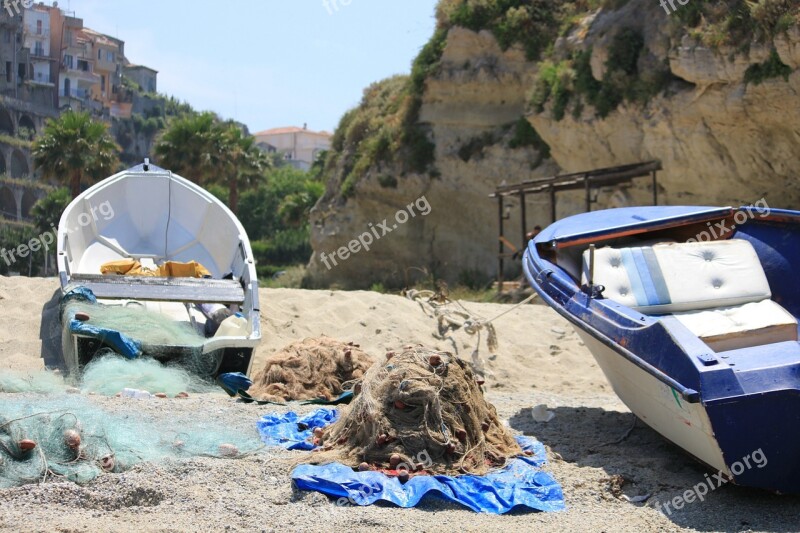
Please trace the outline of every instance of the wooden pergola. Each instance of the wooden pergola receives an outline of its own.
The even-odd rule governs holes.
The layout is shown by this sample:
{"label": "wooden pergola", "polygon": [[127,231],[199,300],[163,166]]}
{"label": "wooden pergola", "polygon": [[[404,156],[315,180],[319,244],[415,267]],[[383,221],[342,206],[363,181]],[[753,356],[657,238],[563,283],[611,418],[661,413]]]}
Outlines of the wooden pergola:
{"label": "wooden pergola", "polygon": [[526,196],[536,194],[548,194],[550,199],[550,214],[551,222],[556,222],[556,204],[558,191],[577,190],[585,189],[585,212],[591,211],[593,201],[592,194],[593,190],[602,187],[629,184],[636,178],[650,177],[652,181],[653,206],[658,204],[657,172],[663,168],[659,160],[592,170],[529,180],[516,184],[498,186],[495,192],[488,196],[498,199],[499,242],[498,267],[498,283],[500,292],[503,287],[503,271],[505,264],[505,259],[513,256],[515,252],[506,252],[507,242],[504,232],[504,221],[507,217],[504,213],[504,199],[514,197],[519,199],[521,208],[521,234],[523,247],[526,243],[526,236],[528,232],[526,206]]}

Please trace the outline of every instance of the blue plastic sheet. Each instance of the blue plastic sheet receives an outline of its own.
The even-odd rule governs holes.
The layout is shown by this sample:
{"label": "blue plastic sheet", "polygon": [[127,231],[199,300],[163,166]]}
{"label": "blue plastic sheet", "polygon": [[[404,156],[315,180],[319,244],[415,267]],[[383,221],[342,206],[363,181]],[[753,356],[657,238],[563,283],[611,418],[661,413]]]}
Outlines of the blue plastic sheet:
{"label": "blue plastic sheet", "polygon": [[264,415],[257,423],[257,428],[264,443],[270,446],[279,446],[291,450],[311,450],[315,448],[311,441],[313,430],[318,427],[324,427],[336,421],[339,415],[336,410],[324,409],[319,409],[311,414],[300,417],[295,412],[290,412],[283,414],[272,414]]}
{"label": "blue plastic sheet", "polygon": [[[356,472],[350,467],[337,463],[322,465],[300,465],[291,474],[296,487],[305,490],[314,490],[340,499],[342,503],[357,505],[369,505],[379,501],[389,502],[402,507],[414,507],[427,495],[432,494],[460,504],[474,511],[501,514],[518,507],[541,511],[560,511],[565,508],[562,488],[551,475],[540,469],[547,460],[543,444],[530,437],[516,437],[523,450],[530,450],[534,455],[514,458],[503,469],[490,472],[483,476],[467,475],[456,476],[422,475],[413,476],[405,484],[381,472]],[[265,444],[290,449],[314,450],[311,440],[314,428],[327,426],[339,419],[336,410],[321,409],[303,417],[291,412],[285,414],[265,415],[258,423],[258,429]]]}
{"label": "blue plastic sheet", "polygon": [[247,391],[252,385],[252,381],[244,374],[240,372],[235,372],[233,373],[224,373],[219,375],[216,380],[219,385],[231,396],[236,396],[240,390]]}

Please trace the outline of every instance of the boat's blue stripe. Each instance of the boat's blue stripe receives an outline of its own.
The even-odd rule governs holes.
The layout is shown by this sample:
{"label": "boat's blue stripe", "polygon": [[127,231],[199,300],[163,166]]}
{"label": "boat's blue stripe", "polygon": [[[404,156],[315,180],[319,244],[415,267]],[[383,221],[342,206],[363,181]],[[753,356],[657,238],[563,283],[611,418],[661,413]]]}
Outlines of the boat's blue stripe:
{"label": "boat's blue stripe", "polygon": [[636,263],[630,248],[625,248],[620,250],[622,258],[623,265],[628,275],[631,285],[631,289],[639,306],[649,305],[648,301]]}
{"label": "boat's blue stripe", "polygon": [[672,303],[670,294],[664,278],[663,272],[652,248],[648,247],[642,249],[649,273],[649,277],[656,291],[658,304],[668,304]]}
{"label": "boat's blue stripe", "polygon": [[646,299],[646,305],[655,305],[659,304],[658,297],[651,275],[648,269],[648,265],[643,252],[643,248],[632,248],[632,254],[642,285]]}

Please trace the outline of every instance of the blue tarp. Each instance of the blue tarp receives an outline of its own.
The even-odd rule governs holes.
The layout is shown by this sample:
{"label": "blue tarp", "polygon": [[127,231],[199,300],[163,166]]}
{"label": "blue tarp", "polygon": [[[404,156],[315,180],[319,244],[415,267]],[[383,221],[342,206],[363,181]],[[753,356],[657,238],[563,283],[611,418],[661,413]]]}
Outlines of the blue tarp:
{"label": "blue tarp", "polygon": [[[468,475],[455,476],[433,475],[416,475],[403,485],[398,479],[379,472],[356,472],[350,467],[337,463],[322,465],[300,465],[292,473],[292,479],[299,489],[318,491],[330,496],[337,497],[344,503],[359,505],[369,505],[378,501],[390,502],[401,507],[415,507],[427,494],[434,494],[478,512],[501,514],[520,507],[541,511],[553,511],[565,509],[562,488],[553,477],[540,469],[546,460],[544,446],[531,437],[516,437],[523,449],[532,451],[534,455],[515,458],[505,467],[482,476]],[[257,424],[264,443],[291,449],[310,450],[314,448],[310,440],[314,428],[327,426],[339,417],[335,410],[321,409],[302,418],[291,412],[281,415],[265,415]],[[307,429],[299,429],[298,423]]]}
{"label": "blue tarp", "polygon": [[244,374],[240,372],[235,372],[231,373],[226,373],[220,374],[215,381],[232,397],[237,395],[240,390],[247,391],[252,385],[252,381]]}
{"label": "blue tarp", "polygon": [[308,415],[300,417],[295,412],[290,412],[283,414],[272,414],[264,415],[257,423],[257,428],[264,443],[270,446],[279,446],[291,450],[311,450],[315,447],[311,441],[314,427],[324,427],[338,420],[338,414],[337,410],[319,409]]}

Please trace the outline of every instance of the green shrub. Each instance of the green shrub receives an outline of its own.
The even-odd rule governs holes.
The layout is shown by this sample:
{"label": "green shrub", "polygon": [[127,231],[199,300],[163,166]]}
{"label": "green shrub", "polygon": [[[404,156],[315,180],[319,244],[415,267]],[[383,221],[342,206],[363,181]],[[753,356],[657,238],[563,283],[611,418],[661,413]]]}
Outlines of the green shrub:
{"label": "green shrub", "polygon": [[781,61],[780,57],[774,48],[770,54],[769,58],[763,63],[752,65],[746,70],[744,77],[745,83],[757,85],[761,84],[765,80],[779,77],[783,77],[786,81],[793,70]]}
{"label": "green shrub", "polygon": [[515,149],[525,147],[534,147],[539,153],[541,158],[545,159],[550,157],[550,147],[541,137],[528,120],[524,117],[520,117],[513,125],[513,135],[508,144],[508,148]]}

